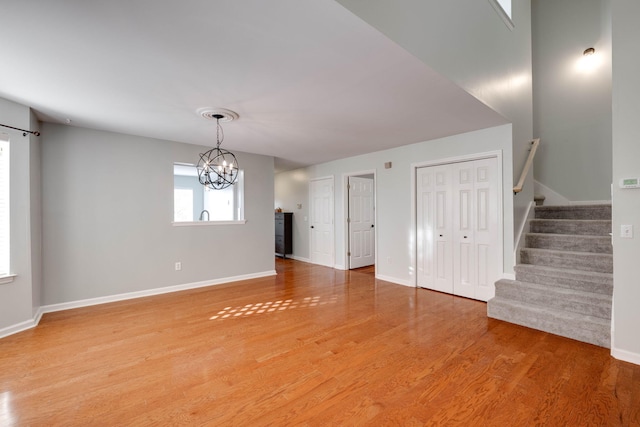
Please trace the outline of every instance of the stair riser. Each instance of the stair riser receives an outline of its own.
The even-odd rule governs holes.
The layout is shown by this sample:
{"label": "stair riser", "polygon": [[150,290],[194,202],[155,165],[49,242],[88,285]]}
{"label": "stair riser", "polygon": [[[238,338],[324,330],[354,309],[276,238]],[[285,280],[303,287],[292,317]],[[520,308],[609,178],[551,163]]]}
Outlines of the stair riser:
{"label": "stair riser", "polygon": [[496,285],[496,296],[505,299],[517,301],[524,303],[563,310],[575,313],[583,314],[609,320],[611,319],[611,300],[603,301],[602,298],[593,298],[561,295],[554,293],[552,289],[547,292],[543,292],[537,289],[527,289],[523,286],[517,286],[502,284],[499,281]]}
{"label": "stair riser", "polygon": [[525,238],[527,248],[535,248],[570,251],[612,254],[611,238],[607,236],[600,237],[586,236],[570,236],[550,234],[538,235],[527,234]]}
{"label": "stair riser", "polygon": [[566,220],[561,221],[553,220],[532,220],[530,224],[530,231],[533,233],[569,234],[579,235],[608,236],[611,231],[611,225],[610,221],[585,222]]}
{"label": "stair riser", "polygon": [[570,219],[593,220],[611,220],[611,205],[593,205],[589,206],[547,206],[535,209],[535,218],[546,219]]}
{"label": "stair riser", "polygon": [[516,280],[527,282],[543,284],[581,291],[599,293],[597,294],[611,295],[612,293],[613,285],[609,281],[605,282],[585,281],[578,278],[574,279],[569,277],[563,277],[551,276],[543,274],[539,274],[531,271],[516,270]]}
{"label": "stair riser", "polygon": [[534,308],[514,308],[507,303],[490,300],[487,305],[487,311],[488,317],[509,322],[573,339],[607,348],[610,348],[610,326],[599,324],[592,324],[579,320],[572,321],[562,317],[557,317],[550,313],[540,311]]}
{"label": "stair riser", "polygon": [[521,252],[521,262],[525,264],[540,265],[560,268],[607,273],[613,273],[613,259],[610,255],[572,253],[568,253],[560,255],[553,255],[545,253],[533,253],[524,248]]}

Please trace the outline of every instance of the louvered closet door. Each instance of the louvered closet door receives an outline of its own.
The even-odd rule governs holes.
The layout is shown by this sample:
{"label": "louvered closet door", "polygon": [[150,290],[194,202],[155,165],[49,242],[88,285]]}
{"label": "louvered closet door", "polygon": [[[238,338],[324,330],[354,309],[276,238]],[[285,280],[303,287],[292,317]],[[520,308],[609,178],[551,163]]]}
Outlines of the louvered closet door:
{"label": "louvered closet door", "polygon": [[494,296],[494,282],[499,279],[499,257],[503,255],[498,252],[498,195],[497,158],[479,160],[417,169],[418,267],[418,286],[485,301]]}

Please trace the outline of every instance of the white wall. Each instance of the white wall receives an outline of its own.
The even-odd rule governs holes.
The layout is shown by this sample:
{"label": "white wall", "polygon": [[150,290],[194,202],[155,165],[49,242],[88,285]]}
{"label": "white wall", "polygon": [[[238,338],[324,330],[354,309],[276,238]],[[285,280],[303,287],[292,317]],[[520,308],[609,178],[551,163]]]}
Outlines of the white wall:
{"label": "white wall", "polygon": [[[450,1],[428,0],[367,0],[337,0],[343,5],[431,67],[510,120],[513,125],[513,167],[514,183],[519,178],[528,154],[529,140],[533,138],[532,117],[531,7],[530,0],[513,0],[512,14],[515,27],[512,31],[505,25],[488,0],[466,0]],[[515,226],[517,230],[525,220],[529,205],[533,200],[533,180],[531,171],[522,192],[513,198]]]}
{"label": "white wall", "polygon": [[[41,165],[41,137],[36,137],[30,134],[30,163],[29,167],[30,175],[30,235],[32,296],[32,312],[35,316],[42,304],[43,280],[42,267],[42,188]],[[40,124],[32,110],[31,112],[29,130],[40,130]]]}
{"label": "white wall", "polygon": [[[173,162],[196,162],[204,147],[167,141],[45,123],[42,129],[44,141],[42,149],[44,267],[44,304],[48,305],[250,274],[268,273],[274,271],[273,174],[273,157],[236,152],[240,166],[245,170],[245,225],[173,227]],[[173,271],[176,261],[182,262],[182,271]]]}
{"label": "white wall", "polygon": [[[39,165],[39,153],[40,143],[39,138],[32,135],[23,137],[21,132],[3,128],[2,131],[10,135],[10,183],[11,211],[10,215],[11,249],[11,272],[18,275],[12,283],[0,284],[0,336],[22,329],[21,325],[32,324],[35,313],[34,309],[39,303],[41,285],[40,240],[40,213],[39,196],[40,188]],[[0,115],[2,123],[20,128],[37,130],[29,108],[0,98]]]}
{"label": "white wall", "polygon": [[[640,253],[640,189],[621,189],[616,185],[622,177],[640,177],[640,79],[640,58],[637,51],[637,43],[640,38],[640,27],[637,22],[640,15],[640,3],[636,0],[613,0],[612,5],[613,51],[613,232],[614,258],[614,302],[612,355],[640,365],[640,334],[637,329],[640,324],[640,270],[638,266],[638,257]],[[634,228],[634,239],[620,239],[620,224],[631,224]]]}
{"label": "white wall", "polygon": [[[532,0],[534,134],[542,140],[535,160],[535,179],[570,201],[589,201],[610,200],[611,164],[611,18],[608,0]],[[592,46],[597,52],[589,60],[597,61],[593,69],[585,69],[583,51]]]}
{"label": "white wall", "polygon": [[[503,239],[505,272],[513,273],[513,213],[512,177],[511,125],[497,127],[463,134],[339,160],[277,175],[276,200],[289,200],[308,199],[308,180],[321,177],[334,176],[335,188],[335,222],[336,266],[343,269],[346,265],[346,253],[345,242],[346,224],[344,200],[344,175],[376,169],[376,192],[377,274],[397,283],[411,285],[415,282],[411,269],[412,255],[415,251],[415,233],[411,220],[412,199],[411,188],[412,175],[411,164],[470,154],[501,150],[503,154],[503,171],[504,177],[503,196]],[[294,242],[294,255],[308,257],[309,244],[308,231],[298,242]],[[392,169],[384,169],[384,163],[391,161]]]}

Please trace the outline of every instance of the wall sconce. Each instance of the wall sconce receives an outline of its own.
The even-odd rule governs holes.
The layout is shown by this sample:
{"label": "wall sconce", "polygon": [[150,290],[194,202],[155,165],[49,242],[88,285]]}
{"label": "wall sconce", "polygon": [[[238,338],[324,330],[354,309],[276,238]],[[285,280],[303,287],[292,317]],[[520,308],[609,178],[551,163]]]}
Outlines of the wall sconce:
{"label": "wall sconce", "polygon": [[595,49],[593,47],[587,48],[589,49],[584,50],[583,55],[585,56],[589,56],[594,54],[595,53]]}

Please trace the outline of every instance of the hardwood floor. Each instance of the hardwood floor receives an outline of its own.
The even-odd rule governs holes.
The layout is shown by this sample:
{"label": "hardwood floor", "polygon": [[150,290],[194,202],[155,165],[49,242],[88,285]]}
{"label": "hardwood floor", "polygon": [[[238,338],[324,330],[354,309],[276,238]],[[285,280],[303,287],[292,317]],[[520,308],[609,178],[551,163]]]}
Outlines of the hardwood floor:
{"label": "hardwood floor", "polygon": [[640,426],[640,366],[614,360],[606,349],[487,318],[485,303],[375,280],[371,274],[336,270],[286,259],[276,261],[278,276],[60,312],[45,315],[38,327],[0,340],[0,426],[230,425],[245,426],[335,425],[594,426]]}

